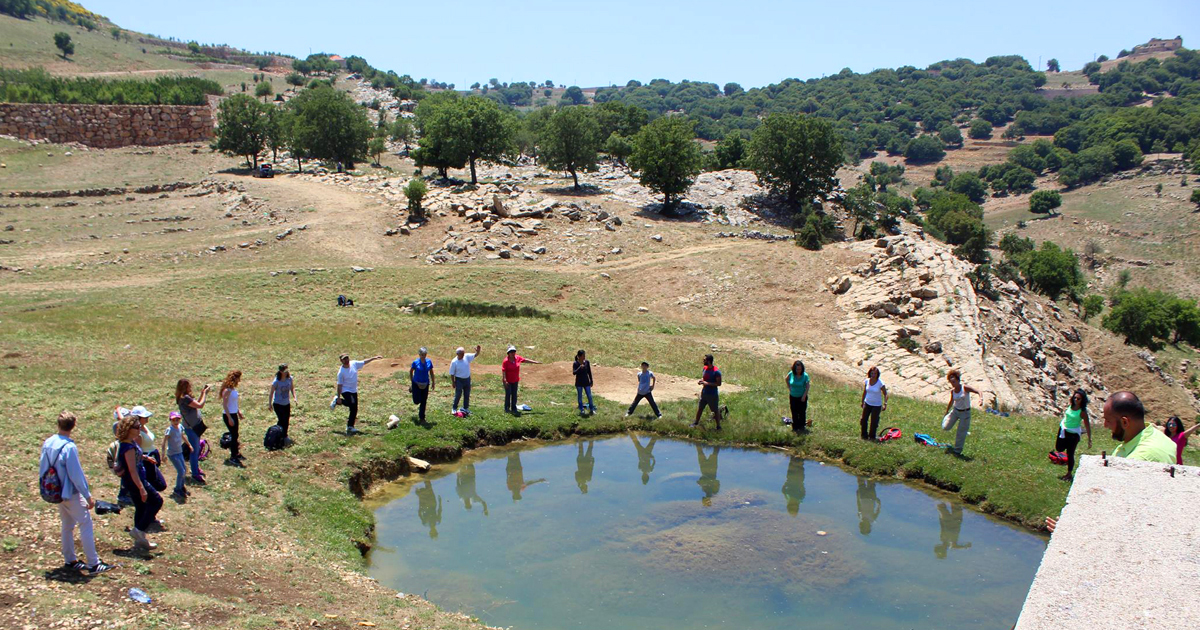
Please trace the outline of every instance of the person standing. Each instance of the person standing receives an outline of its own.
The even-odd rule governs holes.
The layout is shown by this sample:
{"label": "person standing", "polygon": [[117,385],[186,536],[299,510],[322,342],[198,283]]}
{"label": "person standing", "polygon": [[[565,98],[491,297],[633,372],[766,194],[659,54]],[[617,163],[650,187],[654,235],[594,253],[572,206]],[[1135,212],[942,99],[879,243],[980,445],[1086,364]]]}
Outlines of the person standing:
{"label": "person standing", "polygon": [[957,454],[961,454],[969,431],[971,415],[971,403],[970,394],[981,395],[979,391],[973,387],[962,384],[960,370],[952,369],[947,375],[947,379],[951,387],[951,392],[942,423],[942,429],[948,431],[957,424],[954,446],[947,451]]}
{"label": "person standing", "polygon": [[594,414],[596,410],[593,400],[591,389],[593,385],[592,373],[590,363],[587,359],[585,351],[581,349],[576,354],[572,369],[575,379],[575,384],[577,391],[577,399],[578,411],[582,416],[585,412],[585,408],[583,402],[583,397],[586,392],[587,398],[587,410],[590,414]]}
{"label": "person standing", "polygon": [[433,363],[427,356],[427,350],[424,346],[419,351],[419,357],[413,361],[410,367],[410,385],[413,401],[418,407],[418,422],[425,423],[426,406],[429,394],[435,389],[435,378],[433,372]]}
{"label": "person standing", "polygon": [[698,427],[703,413],[706,407],[711,408],[713,413],[717,430],[721,430],[722,411],[719,406],[719,388],[722,383],[722,374],[714,364],[714,358],[712,354],[705,354],[703,361],[703,369],[702,376],[698,383],[702,387],[695,419],[691,426]]}
{"label": "person standing", "polygon": [[290,442],[288,435],[291,413],[291,402],[296,398],[294,390],[294,383],[287,364],[280,364],[268,394],[268,404],[277,417],[277,424],[282,428],[285,443]]}
{"label": "person standing", "polygon": [[795,433],[805,432],[812,423],[807,418],[808,395],[810,386],[810,377],[807,373],[803,361],[795,360],[786,378],[789,389],[789,401],[792,418],[792,428]]}
{"label": "person standing", "polygon": [[640,370],[637,375],[638,383],[637,393],[633,402],[624,417],[631,417],[642,399],[646,399],[655,415],[655,419],[661,419],[662,415],[653,397],[652,392],[656,383],[656,376],[650,371],[648,362],[643,361],[640,366]]}
{"label": "person standing", "polygon": [[879,517],[881,510],[881,501],[877,498],[876,483],[872,478],[857,477],[857,485],[856,498],[858,513],[860,520],[859,527],[861,535],[866,536],[871,533],[873,523]]}
{"label": "person standing", "polygon": [[[46,439],[42,448],[39,465],[39,479],[43,478],[52,467],[59,481],[61,501],[57,504],[61,523],[62,549],[66,568],[76,571],[86,569],[93,575],[109,571],[112,567],[100,561],[96,550],[91,512],[95,504],[79,459],[77,447],[70,436],[78,420],[72,412],[64,411],[57,417],[57,433]],[[74,532],[77,526],[87,564],[78,561],[74,543]]]}
{"label": "person standing", "polygon": [[340,359],[342,366],[337,373],[337,395],[332,403],[331,408],[340,403],[348,408],[347,428],[346,435],[352,435],[360,432],[355,427],[358,408],[358,372],[366,365],[383,357],[375,356],[363,361],[351,361],[348,354],[341,354]]}
{"label": "person standing", "polygon": [[1092,440],[1089,414],[1087,409],[1088,399],[1086,392],[1082,389],[1078,389],[1072,394],[1068,408],[1064,411],[1056,438],[1055,451],[1065,451],[1067,456],[1067,472],[1061,479],[1072,480],[1075,463],[1075,453],[1080,440],[1081,433],[1086,429],[1087,437],[1087,448],[1092,448]]}
{"label": "person standing", "polygon": [[719,493],[720,483],[717,477],[720,446],[714,446],[710,455],[705,456],[702,445],[698,443],[695,446],[697,454],[700,473],[697,483],[703,491],[702,505],[706,507],[711,506],[712,498]]}
{"label": "person standing", "polygon": [[1113,456],[1136,460],[1171,464],[1175,462],[1176,444],[1164,434],[1146,425],[1144,419],[1145,411],[1142,403],[1134,393],[1127,391],[1121,391],[1110,396],[1105,402],[1103,409],[1104,427],[1110,431],[1113,439],[1123,443],[1114,451]]}
{"label": "person standing", "polygon": [[880,371],[878,367],[873,366],[868,369],[867,378],[864,382],[861,400],[862,414],[860,420],[860,439],[875,441],[881,412],[886,410],[887,406],[888,390],[880,378]]}
{"label": "person standing", "polygon": [[[454,398],[451,412],[462,411],[465,416],[469,414],[469,403],[471,387],[471,370],[470,365],[476,358],[481,350],[481,346],[476,345],[473,353],[467,354],[462,346],[456,349],[456,358],[451,361],[449,372],[454,390]],[[463,404],[459,407],[460,396]]]}
{"label": "person standing", "polygon": [[1164,434],[1174,442],[1176,446],[1176,465],[1183,465],[1183,451],[1187,444],[1188,437],[1200,427],[1200,421],[1187,430],[1184,430],[1182,420],[1176,416],[1170,416],[1164,427]]}
{"label": "person standing", "polygon": [[188,493],[184,484],[184,479],[186,475],[186,469],[183,450],[184,434],[181,414],[173,411],[169,415],[169,424],[164,433],[164,444],[163,449],[166,453],[168,459],[173,465],[176,471],[176,482],[171,496],[178,501],[186,500]]}
{"label": "person standing", "polygon": [[652,436],[646,446],[641,446],[640,439],[635,433],[629,433],[636,450],[638,458],[638,468],[641,473],[641,477],[643,485],[649,484],[650,473],[654,470],[656,463],[656,459],[653,454],[653,449],[656,443],[657,438]]}
{"label": "person standing", "polygon": [[219,391],[219,397],[222,401],[223,417],[224,423],[231,436],[230,447],[230,456],[225,465],[241,466],[243,458],[240,451],[240,443],[239,439],[240,425],[243,416],[240,411],[240,396],[238,389],[242,375],[241,370],[234,370],[229,372],[223,382]]}
{"label": "person standing", "polygon": [[588,486],[593,476],[595,460],[593,453],[594,441],[588,441],[587,449],[585,454],[583,440],[577,441],[577,470],[575,474],[575,479],[582,494],[587,494],[588,490]]}
{"label": "person standing", "polygon": [[163,499],[147,481],[142,452],[138,444],[140,437],[140,426],[137,418],[133,416],[125,416],[119,422],[117,433],[121,440],[116,460],[115,472],[120,478],[134,504],[135,509],[133,526],[130,530],[130,535],[134,541],[134,550],[143,552],[158,547],[147,539],[146,533],[151,525],[156,521],[156,517],[163,504]]}
{"label": "person standing", "polygon": [[194,482],[201,485],[205,485],[205,476],[199,465],[199,458],[201,450],[201,439],[207,428],[202,419],[201,410],[206,403],[206,399],[210,386],[206,384],[203,388],[198,400],[192,397],[192,386],[188,378],[178,379],[175,393],[175,397],[183,420],[184,432],[191,448],[190,453],[190,458],[191,475]]}
{"label": "person standing", "polygon": [[804,482],[804,459],[793,456],[790,458],[784,484],[781,490],[786,500],[786,507],[788,514],[794,517],[798,515],[799,508],[805,497],[806,493]]}
{"label": "person standing", "polygon": [[521,415],[517,402],[520,375],[520,364],[527,362],[533,364],[539,364],[539,362],[519,355],[515,346],[510,345],[507,349],[506,357],[501,365],[502,374],[505,391],[505,411],[515,415]]}

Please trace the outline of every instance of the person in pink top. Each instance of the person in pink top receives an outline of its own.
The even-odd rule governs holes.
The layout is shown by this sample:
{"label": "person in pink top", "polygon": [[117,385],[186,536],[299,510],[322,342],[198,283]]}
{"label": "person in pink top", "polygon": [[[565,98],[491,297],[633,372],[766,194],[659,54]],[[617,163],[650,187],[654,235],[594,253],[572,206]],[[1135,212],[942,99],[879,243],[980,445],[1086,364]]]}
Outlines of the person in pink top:
{"label": "person in pink top", "polygon": [[1182,420],[1176,416],[1170,416],[1167,421],[1164,428],[1165,435],[1171,439],[1176,445],[1176,465],[1183,465],[1183,450],[1187,444],[1188,436],[1200,428],[1200,421],[1189,429],[1184,430]]}
{"label": "person in pink top", "polygon": [[510,345],[507,349],[507,355],[501,365],[502,376],[505,392],[504,411],[516,415],[521,415],[517,403],[517,396],[520,377],[520,364],[526,362],[537,365],[540,362],[517,355],[515,346]]}

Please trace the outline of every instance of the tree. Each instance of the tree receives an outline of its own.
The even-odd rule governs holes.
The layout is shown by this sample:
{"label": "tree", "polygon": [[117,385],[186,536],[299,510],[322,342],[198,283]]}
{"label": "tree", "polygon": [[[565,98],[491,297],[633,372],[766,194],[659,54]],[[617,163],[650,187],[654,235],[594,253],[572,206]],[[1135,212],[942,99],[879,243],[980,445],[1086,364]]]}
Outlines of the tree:
{"label": "tree", "polygon": [[624,165],[627,159],[631,154],[633,150],[631,142],[625,137],[613,132],[607,139],[603,146],[603,152],[609,155],[612,160],[618,164]]}
{"label": "tree", "polygon": [[35,13],[35,4],[33,0],[0,0],[0,13],[10,15],[19,19],[22,19],[30,15]]}
{"label": "tree", "polygon": [[910,141],[904,149],[904,155],[907,162],[915,164],[934,162],[941,160],[945,155],[944,145],[941,140],[934,136],[930,135],[922,135]]}
{"label": "tree", "polygon": [[725,96],[730,97],[735,95],[744,91],[742,87],[739,83],[734,82],[730,82],[725,84],[723,88],[723,92]]}
{"label": "tree", "polygon": [[594,169],[600,145],[599,125],[589,110],[576,107],[566,107],[558,110],[548,119],[540,137],[540,155],[544,164],[552,170],[564,170],[570,173],[574,182],[574,189],[579,191],[578,171]]}
{"label": "tree", "polygon": [[400,116],[392,123],[390,130],[390,136],[393,141],[403,143],[405,151],[409,151],[411,141],[414,139],[415,131],[411,121],[407,118]]}
{"label": "tree", "polygon": [[70,35],[64,32],[56,32],[53,37],[55,46],[59,49],[64,59],[66,59],[76,51]]}
{"label": "tree", "polygon": [[871,188],[864,183],[861,183],[847,191],[843,199],[843,206],[854,220],[854,225],[851,231],[852,236],[860,238],[860,230],[862,238],[869,238],[873,222],[876,216],[874,194]]}
{"label": "tree", "polygon": [[638,178],[643,185],[664,196],[663,213],[672,213],[677,203],[677,198],[689,189],[696,175],[700,173],[703,160],[700,149],[694,138],[694,122],[678,117],[662,117],[642,128],[634,137],[632,142],[633,148],[629,161],[630,166],[639,172]]}
{"label": "tree", "polygon": [[1131,168],[1140,164],[1143,160],[1143,155],[1138,144],[1131,139],[1126,138],[1114,144],[1112,150],[1114,166],[1117,170],[1123,170]]}
{"label": "tree", "polygon": [[1031,286],[1053,299],[1057,299],[1065,291],[1072,290],[1081,283],[1082,277],[1077,261],[1072,250],[1068,249],[1064,250],[1052,241],[1044,241],[1038,250],[1031,251],[1022,256],[1019,266],[1023,275]]}
{"label": "tree", "polygon": [[574,105],[581,105],[586,103],[586,96],[578,86],[570,86],[565,91],[561,100],[563,104]]}
{"label": "tree", "polygon": [[373,164],[379,165],[382,154],[386,152],[386,143],[384,137],[380,136],[374,136],[368,143],[367,153],[373,158]]}
{"label": "tree", "polygon": [[304,85],[305,79],[303,75],[294,71],[289,73],[285,77],[285,82],[294,88],[298,88]]}
{"label": "tree", "polygon": [[292,125],[293,121],[291,112],[276,106],[268,106],[266,110],[266,128],[265,145],[272,153],[272,161],[277,163],[279,150],[288,146],[290,139]]}
{"label": "tree", "polygon": [[981,118],[977,118],[971,122],[968,131],[968,136],[973,139],[980,140],[989,139],[992,137],[993,127],[991,123]]}
{"label": "tree", "polygon": [[948,146],[960,147],[963,143],[963,137],[958,127],[952,124],[945,124],[938,131],[939,138]]}
{"label": "tree", "polygon": [[271,82],[267,81],[264,81],[257,84],[255,88],[255,96],[262,98],[265,103],[268,97],[273,94],[273,87]]}
{"label": "tree", "polygon": [[837,184],[836,172],[844,160],[841,138],[827,120],[800,114],[772,114],[767,116],[753,133],[746,162],[761,181],[777,192],[784,194],[789,203],[810,204],[815,197],[825,198]]}
{"label": "tree", "polygon": [[986,197],[987,190],[985,185],[975,172],[968,171],[960,173],[954,176],[948,187],[950,191],[964,195],[970,199],[973,203],[982,203]]}
{"label": "tree", "polygon": [[1060,72],[1060,66],[1059,62],[1056,58],[1052,58],[1047,61],[1047,71],[1049,72],[1056,73]]}
{"label": "tree", "polygon": [[1170,306],[1175,298],[1163,292],[1140,288],[1130,291],[1124,291],[1117,294],[1114,305],[1102,320],[1102,326],[1115,333],[1123,335],[1127,343],[1153,348],[1160,347],[1173,331],[1174,323]]}
{"label": "tree", "polygon": [[245,94],[236,94],[220,102],[218,109],[216,137],[214,149],[223,153],[245,157],[253,169],[258,167],[258,154],[263,150],[268,132],[267,108],[270,107]]}
{"label": "tree", "polygon": [[500,105],[489,99],[476,96],[456,99],[441,107],[433,125],[423,131],[426,137],[433,136],[434,142],[443,143],[451,155],[462,157],[470,167],[472,185],[477,183],[477,161],[482,160],[499,161],[512,153],[516,122],[510,114],[501,109]]}
{"label": "tree", "polygon": [[293,134],[297,144],[302,147],[305,157],[336,162],[340,168],[353,169],[355,161],[366,155],[368,140],[371,135],[371,124],[363,110],[345,93],[324,85],[304,90],[287,103],[294,114]]}
{"label": "tree", "polygon": [[1043,190],[1034,192],[1030,199],[1030,212],[1037,214],[1049,214],[1055,209],[1061,206],[1062,202],[1061,195],[1056,191]]}
{"label": "tree", "polygon": [[715,165],[718,170],[721,170],[740,167],[745,157],[747,150],[746,143],[740,135],[733,134],[725,138],[718,143],[714,151]]}
{"label": "tree", "polygon": [[419,178],[413,178],[405,187],[403,191],[408,201],[408,210],[410,214],[410,221],[414,221],[419,222],[424,220],[424,213],[422,203],[427,191],[427,187],[424,181]]}
{"label": "tree", "polygon": [[1083,312],[1083,318],[1086,322],[1103,311],[1104,303],[1104,296],[1097,294],[1092,294],[1085,297],[1082,302]]}

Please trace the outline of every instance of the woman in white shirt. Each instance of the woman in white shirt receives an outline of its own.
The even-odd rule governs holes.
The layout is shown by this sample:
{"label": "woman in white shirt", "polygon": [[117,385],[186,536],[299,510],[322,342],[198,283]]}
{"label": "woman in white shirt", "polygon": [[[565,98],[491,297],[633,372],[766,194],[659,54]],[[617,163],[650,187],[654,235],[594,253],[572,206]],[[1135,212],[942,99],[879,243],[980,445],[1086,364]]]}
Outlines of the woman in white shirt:
{"label": "woman in white shirt", "polygon": [[971,413],[971,403],[970,394],[982,395],[977,389],[961,384],[961,372],[954,368],[946,375],[951,387],[951,396],[948,402],[942,425],[942,430],[950,430],[957,422],[958,427],[953,448],[948,450],[953,453],[961,454],[969,430]]}
{"label": "woman in white shirt", "polygon": [[875,441],[881,412],[886,410],[888,393],[887,388],[881,380],[879,367],[871,366],[867,373],[867,377],[864,381],[861,403],[862,413],[860,420],[861,439]]}
{"label": "woman in white shirt", "polygon": [[241,421],[243,417],[240,411],[239,402],[240,395],[237,389],[242,375],[241,370],[235,370],[228,373],[219,390],[219,397],[222,403],[223,419],[231,438],[229,459],[226,463],[233,466],[241,466],[242,456],[240,452],[239,433]]}

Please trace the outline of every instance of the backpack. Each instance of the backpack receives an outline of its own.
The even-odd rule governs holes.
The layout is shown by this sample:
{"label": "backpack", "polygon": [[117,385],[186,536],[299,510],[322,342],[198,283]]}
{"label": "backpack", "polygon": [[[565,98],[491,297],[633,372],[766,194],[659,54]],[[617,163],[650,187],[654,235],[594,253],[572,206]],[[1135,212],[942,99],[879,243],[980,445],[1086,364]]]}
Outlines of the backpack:
{"label": "backpack", "polygon": [[230,432],[225,432],[221,437],[219,442],[219,446],[223,449],[231,449],[233,442],[232,436]]}
{"label": "backpack", "polygon": [[899,439],[902,435],[901,430],[897,427],[889,427],[884,429],[882,433],[878,438],[878,442],[882,443],[887,441]]}
{"label": "backpack", "polygon": [[941,446],[933,437],[927,434],[917,433],[914,436],[914,440],[919,444],[926,446],[930,446],[937,447]]}
{"label": "backpack", "polygon": [[269,427],[266,432],[263,443],[266,450],[281,450],[284,446],[284,432],[282,427],[277,424]]}
{"label": "backpack", "polygon": [[201,438],[199,444],[199,450],[198,461],[204,461],[209,457],[210,453],[210,448],[208,443],[206,439]]}
{"label": "backpack", "polygon": [[346,306],[346,297],[343,295],[339,295],[337,299],[337,306],[342,307]]}
{"label": "backpack", "polygon": [[56,457],[51,462],[47,470],[42,474],[39,482],[41,497],[47,502],[54,504],[61,503],[63,499],[62,495],[63,485],[56,470],[55,465],[63,452],[61,447]]}
{"label": "backpack", "polygon": [[1067,455],[1065,452],[1051,451],[1048,456],[1051,463],[1058,465],[1065,465],[1067,462]]}

